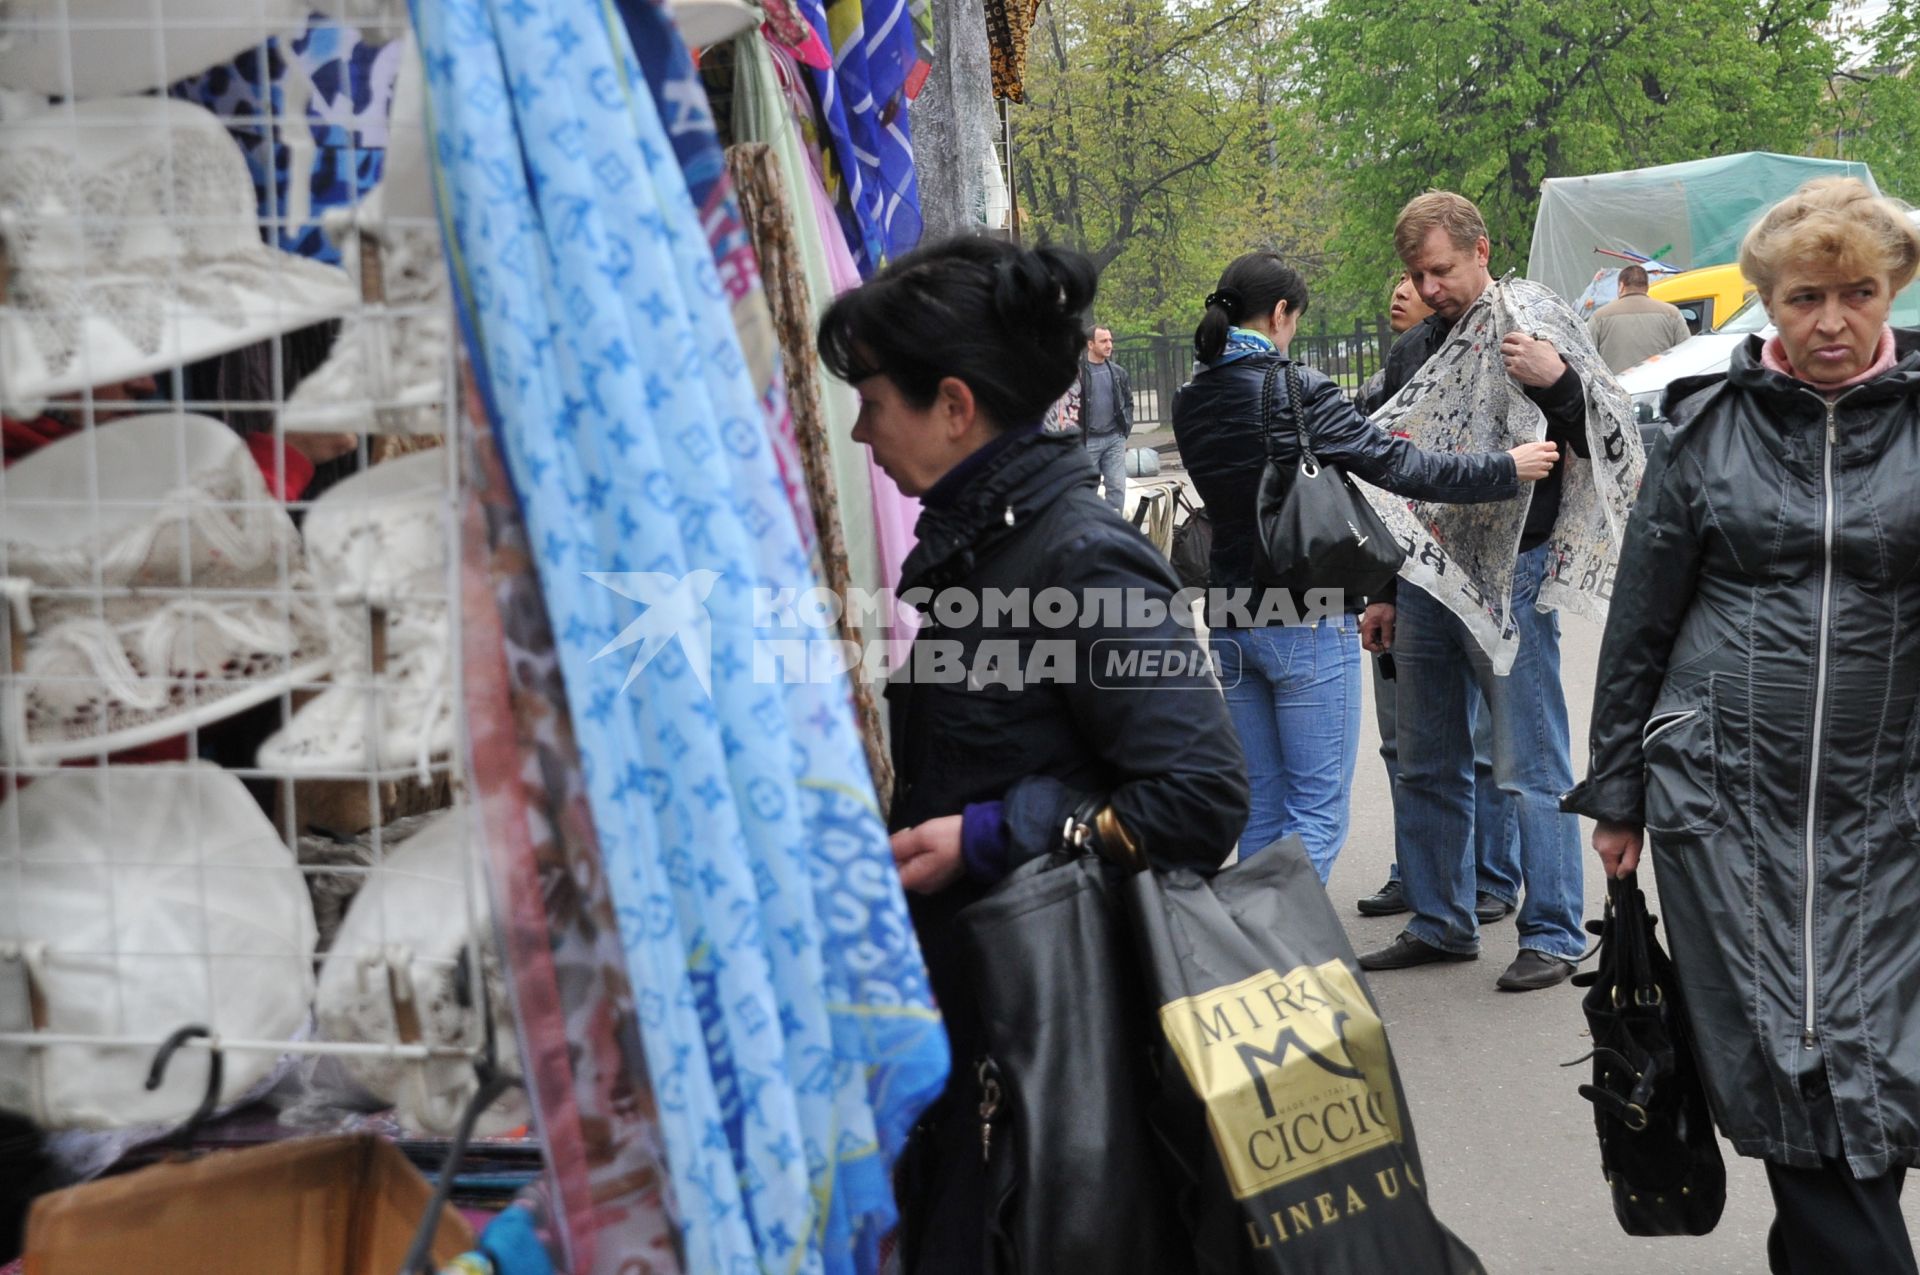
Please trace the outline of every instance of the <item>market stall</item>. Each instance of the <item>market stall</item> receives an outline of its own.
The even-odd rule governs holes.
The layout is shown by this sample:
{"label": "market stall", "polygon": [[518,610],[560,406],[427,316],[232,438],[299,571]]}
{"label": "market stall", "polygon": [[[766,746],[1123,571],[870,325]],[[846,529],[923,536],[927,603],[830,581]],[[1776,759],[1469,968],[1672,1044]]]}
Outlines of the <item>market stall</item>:
{"label": "market stall", "polygon": [[1546,179],[1542,186],[1526,277],[1549,287],[1568,301],[1578,300],[1600,270],[1617,271],[1622,253],[1631,261],[1653,261],[1671,270],[1687,270],[1735,261],[1743,233],[1760,213],[1807,181],[1822,176],[1854,176],[1874,185],[1865,164],[1762,152],[1747,152],[1618,172]]}
{"label": "market stall", "polygon": [[[874,688],[856,677],[768,677],[757,648],[775,633],[757,591],[873,592],[895,583],[918,512],[850,439],[854,394],[818,367],[810,332],[827,301],[937,226],[984,229],[993,165],[987,60],[939,50],[992,44],[995,80],[1021,50],[967,0],[714,0],[395,5],[369,0],[298,6],[29,0],[0,17],[0,416],[0,564],[9,665],[0,696],[0,1271],[23,1245],[32,1271],[195,1270],[580,1272],[878,1271],[894,1224],[891,1163],[949,1064],[883,829],[890,774]],[[852,615],[816,626],[819,641],[905,642],[907,617]],[[946,165],[922,202],[911,120],[929,118]]]}

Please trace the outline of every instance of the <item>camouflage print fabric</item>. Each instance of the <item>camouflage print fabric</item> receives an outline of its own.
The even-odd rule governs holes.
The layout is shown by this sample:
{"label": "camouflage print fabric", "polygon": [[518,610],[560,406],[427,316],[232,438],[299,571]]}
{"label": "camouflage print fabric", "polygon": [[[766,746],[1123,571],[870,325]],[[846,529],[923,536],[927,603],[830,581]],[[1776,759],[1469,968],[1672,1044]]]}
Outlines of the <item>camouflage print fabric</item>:
{"label": "camouflage print fabric", "polygon": [[516,498],[506,477],[491,429],[469,377],[465,392],[469,470],[464,498],[462,583],[464,688],[474,781],[520,1030],[520,1047],[549,1165],[552,1221],[571,1275],[677,1275],[684,1267],[658,1128],[654,1093],[640,1040],[634,997],[590,809],[550,625]]}
{"label": "camouflage print fabric", "polygon": [[[1604,624],[1620,543],[1644,466],[1644,451],[1627,396],[1594,348],[1585,328],[1564,301],[1540,284],[1505,278],[1492,284],[1461,318],[1446,343],[1394,397],[1372,415],[1375,423],[1427,450],[1463,453],[1504,450],[1546,437],[1546,418],[1505,371],[1499,345],[1509,332],[1521,331],[1550,342],[1580,377],[1585,391],[1589,460],[1566,454],[1560,510],[1549,540],[1549,575],[1538,594],[1540,609],[1566,609]],[[1409,553],[1400,577],[1438,599],[1467,626],[1501,675],[1511,669],[1520,641],[1510,609],[1514,566],[1531,496],[1531,484],[1518,499],[1491,504],[1453,505],[1412,502],[1356,481]]]}

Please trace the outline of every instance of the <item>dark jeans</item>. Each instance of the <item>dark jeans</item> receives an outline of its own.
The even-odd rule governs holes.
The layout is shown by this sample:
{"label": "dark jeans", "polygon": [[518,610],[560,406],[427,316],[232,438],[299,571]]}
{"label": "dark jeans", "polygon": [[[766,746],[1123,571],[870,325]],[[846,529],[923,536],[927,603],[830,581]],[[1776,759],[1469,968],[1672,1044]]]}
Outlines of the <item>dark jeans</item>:
{"label": "dark jeans", "polygon": [[1800,1169],[1767,1162],[1765,1167],[1778,1212],[1768,1237],[1769,1266],[1773,1275],[1920,1275],[1899,1202],[1906,1172],[1898,1168],[1883,1176],[1866,1180],[1855,1179],[1844,1161],[1827,1161],[1819,1169]]}

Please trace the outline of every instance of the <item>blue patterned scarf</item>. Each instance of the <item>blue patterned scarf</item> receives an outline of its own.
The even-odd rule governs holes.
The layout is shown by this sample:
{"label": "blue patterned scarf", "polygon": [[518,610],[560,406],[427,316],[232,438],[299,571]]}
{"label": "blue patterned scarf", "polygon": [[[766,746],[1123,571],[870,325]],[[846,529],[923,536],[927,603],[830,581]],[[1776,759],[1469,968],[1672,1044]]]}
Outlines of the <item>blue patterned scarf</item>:
{"label": "blue patterned scarf", "polygon": [[619,914],[693,1270],[864,1273],[877,1268],[877,1239],[895,1222],[888,1175],[911,1122],[944,1085],[948,1058],[842,683],[773,684],[755,679],[755,588],[814,584],[695,203],[620,19],[587,0],[442,0],[417,6],[457,279],[511,476],[526,515],[586,768],[591,806]]}
{"label": "blue patterned scarf", "polygon": [[1220,354],[1207,362],[1207,366],[1215,368],[1228,365],[1258,355],[1277,353],[1277,347],[1272,340],[1256,330],[1234,327],[1230,331],[1226,344]]}
{"label": "blue patterned scarf", "polygon": [[[261,220],[268,239],[284,250],[333,264],[341,262],[340,250],[321,232],[321,217],[330,208],[355,204],[379,183],[383,171],[389,104],[402,50],[399,44],[369,43],[352,27],[315,14],[304,32],[292,37],[277,36],[225,63],[176,83],[167,91],[172,97],[204,106],[225,121],[245,156],[256,189]],[[298,75],[313,85],[298,125],[289,120],[288,83]],[[308,130],[300,154],[311,164],[307,172],[294,172],[296,149],[288,143],[294,127]],[[271,130],[266,120],[281,121]]]}
{"label": "blue patterned scarf", "polygon": [[871,276],[885,261],[912,248],[919,241],[923,226],[914,171],[908,101],[924,74],[916,37],[917,6],[910,0],[799,0],[799,9],[833,52],[833,68],[808,68],[821,106],[821,125],[827,133],[835,169],[845,186],[838,193],[840,214],[862,275]]}

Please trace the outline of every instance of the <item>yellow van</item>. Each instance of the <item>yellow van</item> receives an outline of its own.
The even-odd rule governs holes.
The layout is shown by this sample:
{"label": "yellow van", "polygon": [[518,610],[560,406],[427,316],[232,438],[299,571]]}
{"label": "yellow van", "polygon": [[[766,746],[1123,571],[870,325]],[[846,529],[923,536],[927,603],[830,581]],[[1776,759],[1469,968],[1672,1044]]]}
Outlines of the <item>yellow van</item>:
{"label": "yellow van", "polygon": [[1745,280],[1737,264],[1731,263],[1692,270],[1660,279],[1649,287],[1649,296],[1679,307],[1693,335],[1713,331],[1728,319],[1754,292],[1753,286]]}

